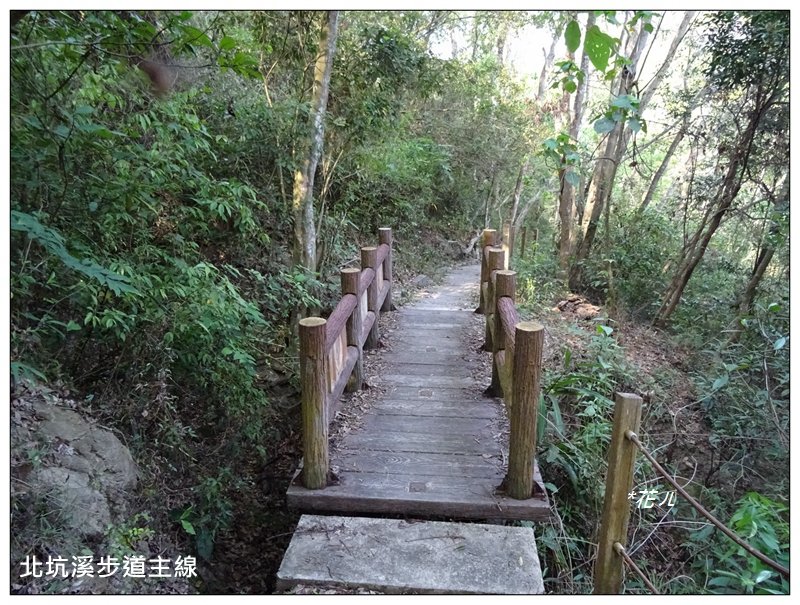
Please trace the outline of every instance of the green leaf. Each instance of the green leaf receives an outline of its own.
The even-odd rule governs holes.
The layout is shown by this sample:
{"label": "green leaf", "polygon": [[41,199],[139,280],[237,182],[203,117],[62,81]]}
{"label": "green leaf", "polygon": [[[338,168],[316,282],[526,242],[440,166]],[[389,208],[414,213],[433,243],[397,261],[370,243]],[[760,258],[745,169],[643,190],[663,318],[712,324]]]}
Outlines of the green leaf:
{"label": "green leaf", "polygon": [[214,544],[212,532],[202,527],[196,537],[197,551],[200,556],[207,561],[210,560],[213,553]]}
{"label": "green leaf", "polygon": [[603,334],[607,336],[609,336],[613,333],[614,329],[612,327],[598,324],[596,327],[596,330],[598,334]]}
{"label": "green leaf", "polygon": [[777,351],[783,348],[788,338],[784,336],[779,338],[774,342],[773,347],[775,351]]}
{"label": "green leaf", "polygon": [[627,124],[633,133],[638,132],[642,129],[642,121],[638,118],[633,117],[628,120]]}
{"label": "green leaf", "polygon": [[575,82],[571,80],[567,80],[564,84],[564,87],[565,91],[569,93],[573,93],[577,90],[577,86]]}
{"label": "green leaf", "polygon": [[650,23],[646,23],[643,25],[643,29],[649,33],[652,33],[654,30],[654,28],[652,24]]}
{"label": "green leaf", "polygon": [[67,323],[66,327],[67,331],[77,331],[81,330],[81,326],[73,320],[71,320]]}
{"label": "green leaf", "polygon": [[196,535],[196,532],[194,527],[188,520],[182,519],[181,524],[184,530],[187,533],[191,535]]}
{"label": "green leaf", "polygon": [[236,40],[228,36],[224,36],[219,43],[219,48],[224,51],[229,50],[235,48],[236,44]]}
{"label": "green leaf", "polygon": [[729,381],[729,375],[725,374],[715,380],[712,386],[712,390],[716,391],[723,387],[727,385]]}
{"label": "green leaf", "polygon": [[568,171],[565,175],[565,179],[568,183],[574,187],[578,187],[580,184],[580,176],[573,171]]}
{"label": "green leaf", "polygon": [[574,53],[580,45],[581,33],[580,27],[577,21],[573,19],[567,26],[565,32],[565,40],[567,49],[570,53]]}
{"label": "green leaf", "polygon": [[615,128],[616,124],[613,120],[607,117],[602,117],[594,123],[594,130],[599,134],[604,134],[610,132]]}
{"label": "green leaf", "polygon": [[767,309],[770,312],[779,312],[782,308],[780,304],[778,303],[772,302],[774,303],[770,303]]}
{"label": "green leaf", "polygon": [[621,109],[632,110],[639,106],[639,100],[634,96],[625,94],[617,96],[611,101],[610,106]]}
{"label": "green leaf", "polygon": [[19,362],[11,362],[10,365],[11,374],[14,378],[16,382],[23,378],[29,380],[35,376],[43,381],[47,381],[47,377],[42,373],[29,365]]}
{"label": "green leaf", "polygon": [[205,32],[194,27],[187,25],[183,26],[184,34],[187,38],[186,42],[213,48],[213,43]]}
{"label": "green leaf", "polygon": [[604,73],[607,68],[610,56],[617,43],[616,39],[602,32],[597,25],[594,25],[587,30],[584,44],[584,48],[590,60],[596,69]]}

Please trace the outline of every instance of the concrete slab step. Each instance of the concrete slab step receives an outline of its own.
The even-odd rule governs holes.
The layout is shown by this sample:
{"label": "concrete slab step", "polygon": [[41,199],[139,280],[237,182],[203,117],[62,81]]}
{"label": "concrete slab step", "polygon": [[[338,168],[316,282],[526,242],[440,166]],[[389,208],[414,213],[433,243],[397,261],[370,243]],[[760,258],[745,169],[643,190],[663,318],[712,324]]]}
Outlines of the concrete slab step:
{"label": "concrete slab step", "polygon": [[294,586],[318,584],[370,589],[393,594],[540,594],[544,592],[542,575],[533,530],[529,528],[479,524],[331,516],[302,515],[277,576],[278,591],[286,591]]}

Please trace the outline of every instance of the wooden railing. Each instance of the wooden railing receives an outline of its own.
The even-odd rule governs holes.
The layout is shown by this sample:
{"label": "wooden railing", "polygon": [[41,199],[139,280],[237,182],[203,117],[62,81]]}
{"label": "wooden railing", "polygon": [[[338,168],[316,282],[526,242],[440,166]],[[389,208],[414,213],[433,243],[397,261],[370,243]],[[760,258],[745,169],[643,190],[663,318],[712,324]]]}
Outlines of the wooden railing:
{"label": "wooden railing", "polygon": [[746,542],[727,527],[687,492],[641,443],[638,434],[641,422],[643,400],[639,395],[619,392],[615,394],[613,426],[608,453],[608,467],[602,517],[599,531],[597,555],[594,572],[594,594],[620,594],[623,582],[623,563],[629,566],[643,581],[653,594],[658,594],[657,589],[630,557],[626,549],[630,514],[636,452],[640,451],[660,476],[683,498],[714,526],[748,553],[778,572],[788,581],[790,576],[790,570],[767,556]]}
{"label": "wooden railing", "polygon": [[304,458],[302,476],[304,486],[309,489],[321,489],[327,485],[329,470],[328,428],[338,409],[340,397],[343,391],[351,392],[361,389],[363,382],[363,349],[377,348],[379,337],[379,314],[392,309],[392,232],[390,228],[380,228],[379,233],[379,246],[361,248],[361,269],[341,269],[341,282],[342,298],[328,318],[310,317],[299,321],[301,401]]}
{"label": "wooden railing", "polygon": [[481,281],[479,311],[486,316],[485,342],[484,349],[493,353],[492,380],[486,394],[503,397],[510,418],[509,465],[504,487],[509,496],[516,499],[527,499],[533,496],[533,464],[536,447],[536,433],[544,330],[541,324],[534,322],[520,322],[515,304],[516,272],[506,270],[508,257],[505,248],[497,246],[497,230],[487,229],[483,232],[481,247]]}

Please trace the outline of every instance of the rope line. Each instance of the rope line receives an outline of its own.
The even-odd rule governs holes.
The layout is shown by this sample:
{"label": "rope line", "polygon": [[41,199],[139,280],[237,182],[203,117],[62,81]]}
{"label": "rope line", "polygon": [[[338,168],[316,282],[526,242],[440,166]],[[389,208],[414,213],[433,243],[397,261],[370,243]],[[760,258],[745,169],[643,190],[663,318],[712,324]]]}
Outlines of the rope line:
{"label": "rope line", "polygon": [[621,556],[628,565],[639,577],[653,594],[659,595],[660,593],[630,557],[622,544],[618,542],[614,542],[613,546],[615,551]]}
{"label": "rope line", "polygon": [[662,476],[673,487],[700,513],[728,537],[752,555],[761,561],[779,572],[788,580],[790,575],[790,570],[768,557],[744,541],[732,531],[718,520],[676,482],[671,478],[667,472],[644,447],[640,441],[637,434],[631,430],[627,430],[624,435],[633,443],[637,446],[642,453]]}

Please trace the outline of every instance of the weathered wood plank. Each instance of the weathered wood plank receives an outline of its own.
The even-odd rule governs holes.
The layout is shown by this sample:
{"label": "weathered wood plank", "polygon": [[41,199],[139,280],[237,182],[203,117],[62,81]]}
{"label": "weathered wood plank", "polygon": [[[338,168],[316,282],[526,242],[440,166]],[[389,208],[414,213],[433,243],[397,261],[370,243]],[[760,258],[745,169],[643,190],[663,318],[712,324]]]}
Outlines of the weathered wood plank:
{"label": "weathered wood plank", "polygon": [[346,447],[353,449],[361,449],[367,451],[418,452],[454,454],[495,454],[500,451],[500,447],[491,432],[487,431],[476,435],[444,434],[432,439],[430,434],[420,433],[391,433],[373,434],[361,433],[349,435],[345,443]]}
{"label": "weathered wood plank", "polygon": [[478,478],[433,478],[429,481],[421,480],[417,476],[342,472],[339,477],[339,484],[330,486],[323,490],[308,490],[293,482],[287,493],[287,505],[306,511],[390,513],[426,516],[445,516],[468,519],[501,519],[543,521],[549,519],[549,506],[546,500],[535,498],[524,500],[514,500],[495,493],[496,486],[491,478],[482,481]]}
{"label": "weathered wood plank", "polygon": [[369,413],[362,417],[363,431],[368,434],[404,433],[408,432],[415,433],[440,435],[444,432],[456,433],[462,436],[467,437],[493,430],[495,434],[501,432],[497,428],[497,423],[492,420],[469,418],[463,418],[424,416],[394,417]]}
{"label": "weathered wood plank", "polygon": [[499,418],[499,408],[487,406],[484,402],[480,402],[456,400],[435,401],[383,400],[380,405],[374,408],[370,412],[380,415],[432,416],[446,418],[454,417],[459,418]]}
{"label": "weathered wood plank", "polygon": [[501,481],[505,472],[502,455],[464,455],[408,452],[370,452],[370,456],[364,456],[361,450],[339,450],[333,456],[331,463],[337,471],[400,474],[412,474],[416,476],[452,476],[493,478]]}
{"label": "weathered wood plank", "polygon": [[432,364],[412,363],[408,362],[404,363],[398,362],[390,358],[384,358],[384,360],[391,369],[393,374],[398,374],[423,377],[431,377],[444,376],[451,377],[460,373],[463,368],[464,362],[459,363],[441,364]]}
{"label": "weathered wood plank", "polygon": [[464,366],[467,362],[464,353],[432,352],[428,352],[421,354],[417,351],[397,351],[393,350],[384,352],[383,359],[389,364],[403,364],[410,363],[418,365],[435,365]]}
{"label": "weathered wood plank", "polygon": [[[450,376],[416,376],[408,374],[392,374],[383,374],[382,379],[383,383],[403,385],[411,387],[468,388],[474,386],[474,380],[468,377]],[[399,367],[397,371],[402,371]]]}
{"label": "weathered wood plank", "polygon": [[474,389],[464,388],[450,388],[438,387],[434,388],[429,386],[421,387],[417,387],[394,385],[389,385],[386,395],[387,399],[406,399],[414,401],[435,400],[465,400],[476,399],[476,394]]}

